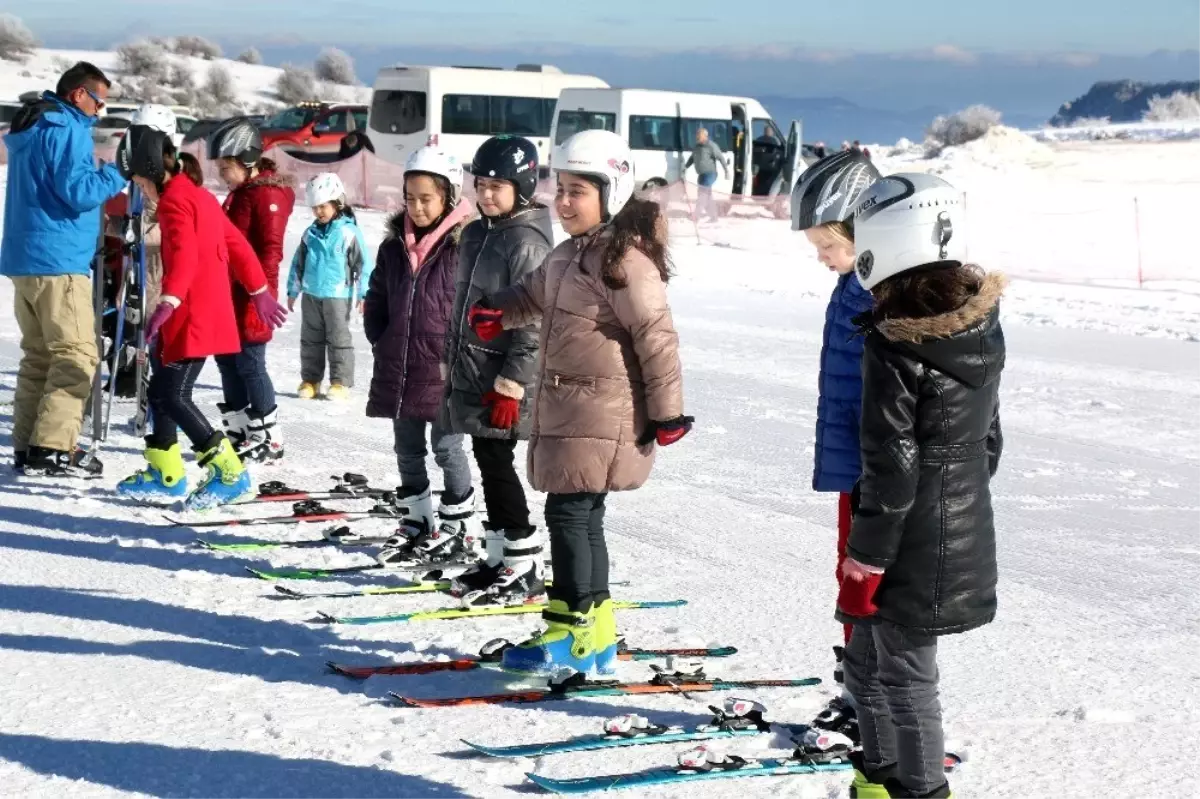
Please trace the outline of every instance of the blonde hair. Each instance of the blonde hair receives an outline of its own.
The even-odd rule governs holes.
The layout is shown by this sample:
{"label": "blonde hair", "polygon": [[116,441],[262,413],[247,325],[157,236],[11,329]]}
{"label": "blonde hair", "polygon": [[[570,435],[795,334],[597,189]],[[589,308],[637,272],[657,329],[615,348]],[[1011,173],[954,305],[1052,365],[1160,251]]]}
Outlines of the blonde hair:
{"label": "blonde hair", "polygon": [[854,240],[853,231],[850,225],[845,222],[835,221],[820,225],[818,228],[827,232],[841,244],[853,248],[854,246]]}

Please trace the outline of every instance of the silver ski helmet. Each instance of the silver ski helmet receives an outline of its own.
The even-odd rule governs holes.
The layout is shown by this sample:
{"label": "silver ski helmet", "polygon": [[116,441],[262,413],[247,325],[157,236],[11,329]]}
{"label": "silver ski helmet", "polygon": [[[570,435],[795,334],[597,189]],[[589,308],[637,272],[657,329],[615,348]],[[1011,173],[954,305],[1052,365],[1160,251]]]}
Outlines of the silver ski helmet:
{"label": "silver ski helmet", "polygon": [[881,173],[861,151],[844,150],[819,160],[801,174],[791,194],[792,230],[802,231],[833,222],[842,222],[853,226],[854,210],[865,190],[881,177]]}
{"label": "silver ski helmet", "polygon": [[258,128],[249,120],[243,117],[237,117],[224,122],[208,136],[208,159],[213,160],[228,158],[233,159],[248,168],[254,167],[261,158],[263,151],[263,140]]}

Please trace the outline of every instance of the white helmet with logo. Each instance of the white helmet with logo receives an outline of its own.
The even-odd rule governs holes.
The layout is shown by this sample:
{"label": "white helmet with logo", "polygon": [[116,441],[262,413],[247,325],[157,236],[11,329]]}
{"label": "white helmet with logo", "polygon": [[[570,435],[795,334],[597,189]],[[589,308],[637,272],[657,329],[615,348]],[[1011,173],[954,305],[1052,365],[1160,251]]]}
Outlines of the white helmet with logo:
{"label": "white helmet with logo", "polygon": [[143,104],[134,111],[131,117],[131,126],[145,126],[161,132],[173,138],[177,132],[177,122],[175,113],[167,106],[159,104]]}
{"label": "white helmet with logo", "polygon": [[442,150],[436,145],[427,145],[414,151],[407,160],[405,167],[405,177],[410,173],[423,173],[442,177],[448,181],[452,194],[448,199],[448,206],[455,207],[461,194],[464,178],[464,169],[457,157]]}
{"label": "white helmet with logo", "polygon": [[556,150],[552,163],[554,171],[562,171],[598,178],[602,184],[601,198],[604,220],[608,221],[622,209],[633,195],[634,187],[631,151],[622,137],[613,132],[602,130],[585,130],[571,136]]}
{"label": "white helmet with logo", "polygon": [[857,277],[864,288],[869,290],[883,281],[900,273],[938,262],[965,262],[967,242],[962,194],[944,179],[925,173],[901,173],[880,178],[863,194],[855,210],[854,221]]}
{"label": "white helmet with logo", "polygon": [[332,203],[340,200],[345,202],[345,187],[337,174],[327,172],[318,174],[308,181],[306,185],[306,200],[309,207],[315,207],[328,203]]}

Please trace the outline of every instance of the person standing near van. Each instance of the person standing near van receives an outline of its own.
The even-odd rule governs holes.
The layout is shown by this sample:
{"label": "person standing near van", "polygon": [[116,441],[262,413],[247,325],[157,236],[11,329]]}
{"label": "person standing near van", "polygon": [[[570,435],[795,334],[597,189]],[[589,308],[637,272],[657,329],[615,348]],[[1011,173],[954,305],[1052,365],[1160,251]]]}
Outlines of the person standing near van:
{"label": "person standing near van", "polygon": [[729,166],[726,157],[715,142],[712,142],[707,129],[702,127],[697,130],[695,144],[684,166],[684,170],[694,165],[697,173],[697,182],[699,187],[699,195],[697,203],[697,217],[705,210],[714,221],[719,218],[715,203],[712,198],[712,188],[717,178],[716,166],[719,162],[725,176],[729,177]]}

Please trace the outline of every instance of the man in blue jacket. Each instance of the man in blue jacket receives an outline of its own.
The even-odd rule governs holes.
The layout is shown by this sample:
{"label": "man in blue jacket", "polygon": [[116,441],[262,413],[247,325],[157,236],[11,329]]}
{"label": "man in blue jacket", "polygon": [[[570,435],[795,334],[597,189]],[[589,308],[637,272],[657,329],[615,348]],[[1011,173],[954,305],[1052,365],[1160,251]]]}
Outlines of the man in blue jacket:
{"label": "man in blue jacket", "polygon": [[102,203],[122,191],[128,179],[115,165],[95,166],[91,129],[104,106],[111,83],[100,69],[82,61],[63,73],[55,90],[20,108],[5,139],[9,162],[3,233],[0,243],[0,273],[13,281],[15,314],[22,336],[22,356],[14,399],[13,425],[14,469],[29,475],[81,476],[101,470],[98,460],[82,467],[76,445],[98,358],[90,273],[99,238]]}

